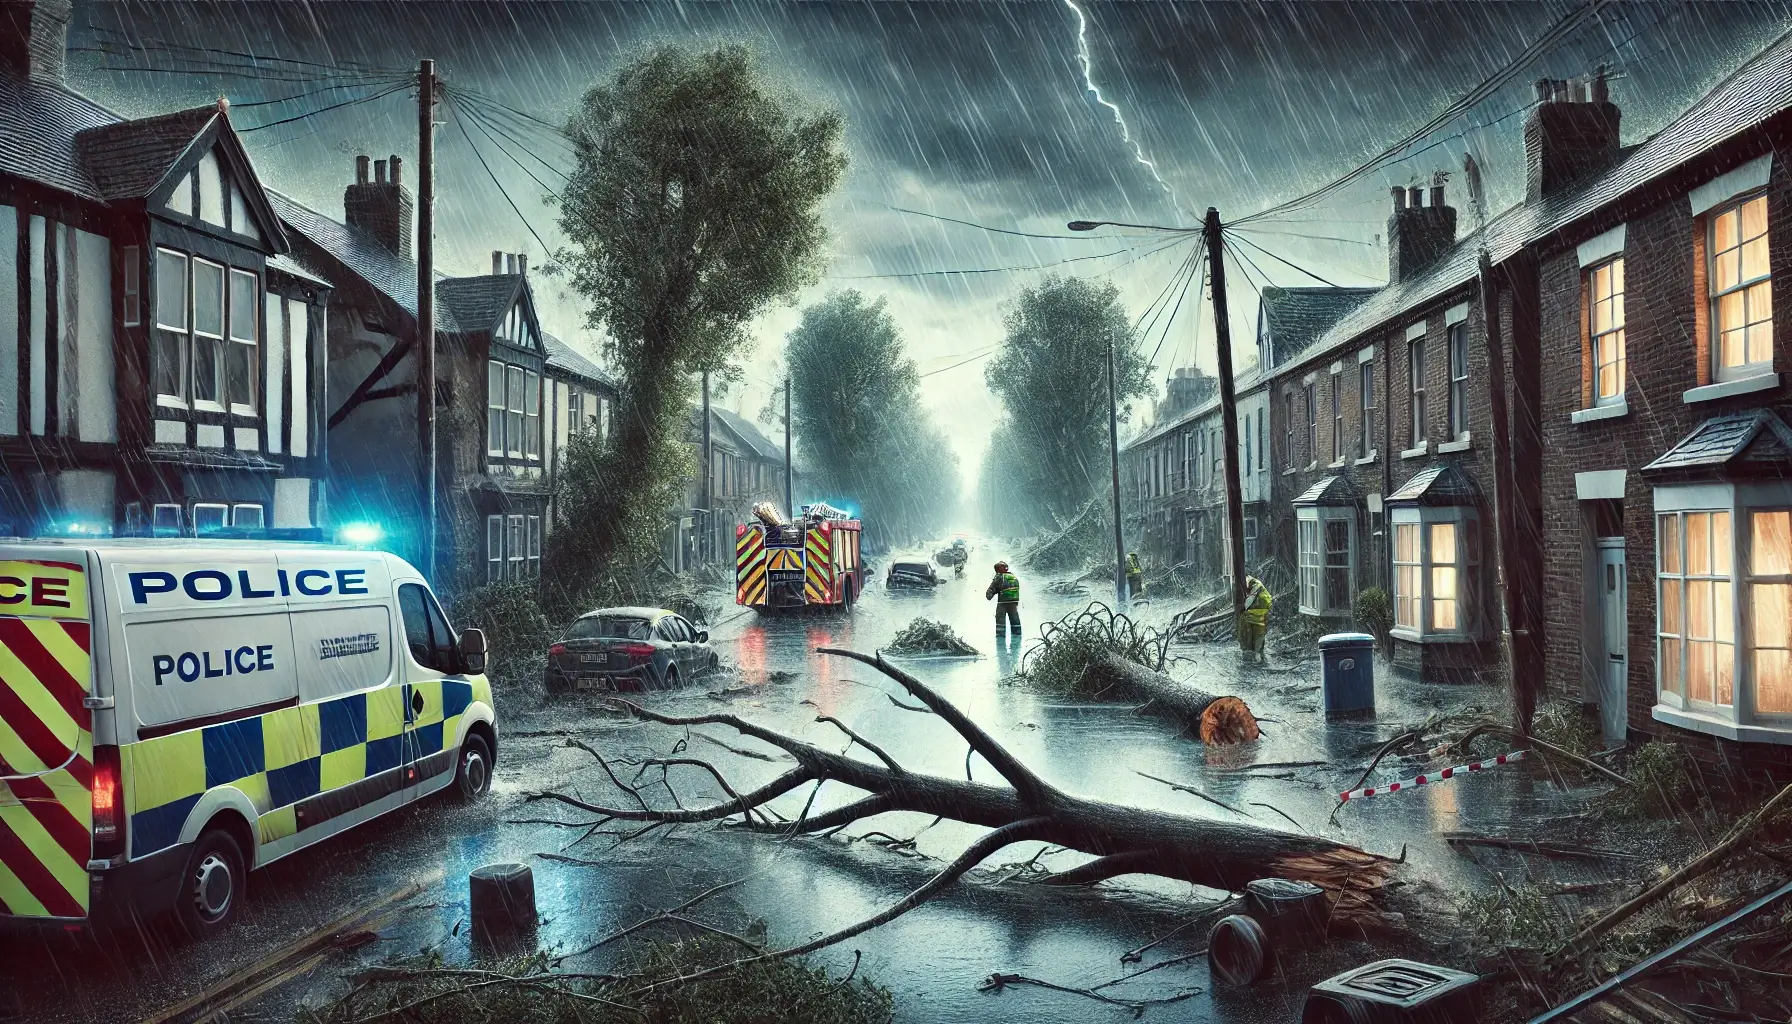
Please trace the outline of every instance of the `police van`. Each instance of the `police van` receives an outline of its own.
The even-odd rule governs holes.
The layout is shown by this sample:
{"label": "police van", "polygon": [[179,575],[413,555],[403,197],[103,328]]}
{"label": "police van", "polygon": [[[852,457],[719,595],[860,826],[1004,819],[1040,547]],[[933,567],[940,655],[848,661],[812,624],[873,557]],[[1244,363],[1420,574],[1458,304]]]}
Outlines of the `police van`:
{"label": "police van", "polygon": [[119,924],[170,910],[188,933],[219,931],[243,901],[247,872],[442,789],[472,801],[487,792],[498,747],[482,632],[453,630],[419,571],[390,554],[317,545],[238,541],[119,540],[71,542],[0,540],[0,921]]}

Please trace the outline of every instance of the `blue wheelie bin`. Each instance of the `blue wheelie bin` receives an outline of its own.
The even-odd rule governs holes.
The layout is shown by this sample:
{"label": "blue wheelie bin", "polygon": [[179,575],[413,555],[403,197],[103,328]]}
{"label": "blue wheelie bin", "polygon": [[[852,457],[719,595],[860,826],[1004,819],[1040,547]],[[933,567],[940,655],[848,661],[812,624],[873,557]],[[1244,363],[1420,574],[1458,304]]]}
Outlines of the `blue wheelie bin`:
{"label": "blue wheelie bin", "polygon": [[1318,641],[1322,662],[1322,690],[1325,710],[1328,715],[1374,712],[1374,706],[1373,663],[1374,637],[1364,633],[1338,633],[1324,636]]}

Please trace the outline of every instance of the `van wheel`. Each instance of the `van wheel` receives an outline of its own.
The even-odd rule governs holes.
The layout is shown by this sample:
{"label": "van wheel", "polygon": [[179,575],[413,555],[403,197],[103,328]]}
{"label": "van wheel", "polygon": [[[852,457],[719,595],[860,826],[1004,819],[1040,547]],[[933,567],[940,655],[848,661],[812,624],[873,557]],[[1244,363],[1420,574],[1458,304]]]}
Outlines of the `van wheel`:
{"label": "van wheel", "polygon": [[181,878],[175,911],[180,926],[191,938],[202,939],[223,931],[235,919],[246,890],[246,872],[243,855],[236,839],[223,828],[212,828],[205,832],[195,844]]}
{"label": "van wheel", "polygon": [[492,764],[491,754],[485,741],[479,735],[469,735],[462,745],[457,763],[455,791],[461,803],[473,803],[479,801],[490,791]]}
{"label": "van wheel", "polygon": [[663,687],[670,690],[679,688],[680,684],[679,672],[676,666],[668,666],[663,677]]}

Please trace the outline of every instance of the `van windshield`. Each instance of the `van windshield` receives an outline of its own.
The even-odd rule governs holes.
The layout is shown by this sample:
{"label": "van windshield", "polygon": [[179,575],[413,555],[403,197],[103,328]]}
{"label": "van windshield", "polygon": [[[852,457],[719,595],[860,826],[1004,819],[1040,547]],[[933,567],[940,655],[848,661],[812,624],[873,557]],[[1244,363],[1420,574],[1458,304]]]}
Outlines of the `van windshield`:
{"label": "van windshield", "polygon": [[568,639],[587,639],[600,638],[644,640],[650,638],[650,623],[645,619],[636,617],[605,615],[590,615],[576,620],[568,631]]}

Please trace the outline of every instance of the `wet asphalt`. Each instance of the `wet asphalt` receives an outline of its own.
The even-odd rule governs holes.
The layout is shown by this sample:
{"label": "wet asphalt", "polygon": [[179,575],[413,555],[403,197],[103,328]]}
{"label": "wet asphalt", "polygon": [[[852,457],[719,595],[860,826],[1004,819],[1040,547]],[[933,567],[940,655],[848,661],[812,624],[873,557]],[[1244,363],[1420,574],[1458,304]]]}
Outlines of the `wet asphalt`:
{"label": "wet asphalt", "polygon": [[[418,884],[423,890],[368,944],[342,952],[226,1020],[290,1020],[294,1002],[319,1003],[343,992],[342,974],[380,959],[436,948],[451,960],[469,959],[466,874],[479,865],[517,860],[533,867],[544,947],[564,953],[723,882],[740,883],[699,908],[703,920],[786,945],[850,924],[905,896],[982,831],[909,813],[866,819],[830,839],[789,840],[694,824],[624,842],[604,833],[581,839],[591,815],[528,795],[553,787],[601,804],[628,802],[585,752],[562,746],[569,735],[623,762],[670,754],[676,746],[713,763],[738,790],[765,782],[789,765],[728,750],[777,751],[713,725],[687,731],[620,719],[589,696],[544,700],[538,693],[500,693],[500,753],[491,798],[472,808],[433,798],[255,873],[242,920],[228,935],[200,944],[178,942],[159,928],[97,944],[78,936],[38,933],[0,937],[0,1020],[111,1021],[146,1019],[350,909]],[[1377,669],[1377,715],[1329,723],[1319,711],[1317,652],[1298,649],[1274,654],[1269,668],[1243,667],[1228,645],[1179,648],[1173,674],[1244,697],[1266,722],[1259,742],[1209,751],[1161,719],[1044,694],[1010,679],[1026,646],[995,646],[983,572],[920,594],[868,589],[853,615],[768,618],[727,606],[710,629],[727,671],[679,693],[647,694],[646,703],[669,714],[732,713],[841,750],[846,737],[816,715],[836,716],[913,771],[963,778],[967,746],[939,720],[895,706],[900,689],[867,666],[814,653],[823,645],[874,651],[917,615],[944,621],[984,654],[976,658],[919,658],[904,662],[1054,785],[1083,796],[1201,816],[1238,817],[1266,828],[1316,830],[1407,861],[1401,875],[1447,889],[1486,885],[1489,875],[1437,836],[1452,829],[1515,833],[1565,799],[1544,780],[1520,770],[1491,772],[1347,806],[1331,821],[1337,791],[1355,780],[1377,745],[1437,711],[1499,706],[1504,697],[1492,687],[1422,687]],[[1019,974],[1071,987],[1094,986],[1204,946],[1203,929],[1181,932],[1128,965],[1120,957],[1214,907],[1225,895],[1136,875],[1081,891],[994,880],[1041,851],[1040,844],[1019,844],[992,858],[980,873],[920,909],[814,957],[838,975],[853,965],[895,991],[900,1022],[1128,1020],[1130,1010],[1036,987],[978,990],[990,973]],[[1200,957],[1101,991],[1120,1000],[1158,999],[1198,990],[1191,998],[1147,1010],[1147,1019],[1221,1022],[1296,1021],[1307,984],[1379,955],[1364,942],[1340,942],[1281,960],[1277,981],[1241,991],[1216,987]],[[1023,619],[1030,645],[1041,622],[1078,610],[1106,591],[1056,596],[1023,575]],[[719,798],[716,785],[694,769],[674,769],[668,781],[686,807]],[[1139,618],[1161,622],[1190,601],[1162,599],[1135,604]],[[830,783],[815,797],[814,814],[858,795]],[[1075,866],[1081,854],[1045,851],[1035,863],[1055,870]],[[671,806],[657,769],[643,776],[648,800]],[[807,786],[773,805],[794,819],[809,796]],[[1232,809],[1144,778],[1147,774],[1195,788]],[[615,947],[567,963],[602,970]],[[973,565],[1012,554],[978,543]],[[1246,766],[1314,761],[1326,764],[1244,772]],[[970,769],[980,782],[1000,780],[977,758]],[[889,838],[914,839],[912,850],[878,845]]]}

